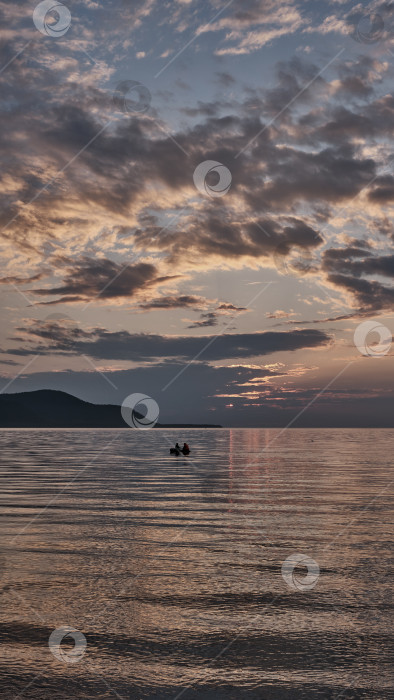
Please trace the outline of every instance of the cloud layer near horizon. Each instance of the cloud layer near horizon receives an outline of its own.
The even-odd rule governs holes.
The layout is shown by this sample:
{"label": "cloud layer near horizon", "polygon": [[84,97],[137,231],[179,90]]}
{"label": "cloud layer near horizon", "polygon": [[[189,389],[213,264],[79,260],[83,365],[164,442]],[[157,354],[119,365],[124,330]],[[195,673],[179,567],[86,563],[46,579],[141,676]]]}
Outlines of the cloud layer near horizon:
{"label": "cloud layer near horizon", "polygon": [[127,360],[131,362],[155,362],[173,357],[183,361],[192,361],[200,352],[204,361],[214,361],[255,357],[280,352],[293,351],[305,348],[317,348],[327,345],[330,341],[330,336],[319,330],[272,331],[256,333],[221,334],[217,336],[163,336],[155,334],[132,334],[125,331],[109,332],[104,329],[95,329],[89,332],[80,329],[76,326],[64,325],[55,320],[49,320],[42,323],[37,323],[29,327],[16,329],[21,335],[14,339],[21,341],[25,347],[13,348],[11,354],[21,356],[30,354],[43,355],[70,353],[82,355],[87,354],[93,358],[115,360]]}

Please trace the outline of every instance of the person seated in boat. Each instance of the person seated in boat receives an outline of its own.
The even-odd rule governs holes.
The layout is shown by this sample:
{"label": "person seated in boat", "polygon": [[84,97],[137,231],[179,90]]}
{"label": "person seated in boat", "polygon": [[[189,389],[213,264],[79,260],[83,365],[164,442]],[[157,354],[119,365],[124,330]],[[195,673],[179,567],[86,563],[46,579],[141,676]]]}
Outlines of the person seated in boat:
{"label": "person seated in boat", "polygon": [[178,443],[178,441],[175,446],[175,450],[176,449],[180,451],[181,449]]}
{"label": "person seated in boat", "polygon": [[184,453],[185,452],[189,452],[190,450],[190,449],[187,443],[185,442],[182,449]]}

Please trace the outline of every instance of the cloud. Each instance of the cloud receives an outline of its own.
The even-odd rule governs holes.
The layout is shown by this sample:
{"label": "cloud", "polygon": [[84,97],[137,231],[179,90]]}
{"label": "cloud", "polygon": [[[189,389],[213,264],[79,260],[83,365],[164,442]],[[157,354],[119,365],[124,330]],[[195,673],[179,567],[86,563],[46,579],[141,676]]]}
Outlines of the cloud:
{"label": "cloud", "polygon": [[[132,369],[113,371],[110,375],[113,386],[109,386],[96,371],[82,371],[42,372],[18,377],[12,385],[9,391],[30,391],[44,388],[62,390],[94,403],[112,403],[120,406],[125,397],[131,393],[138,392],[154,397],[160,408],[160,421],[165,423],[176,422],[217,423],[227,426],[269,426],[284,427],[299,414],[295,427],[361,427],[393,427],[393,393],[390,387],[382,388],[378,396],[374,387],[371,392],[350,387],[346,381],[346,374],[316,400],[317,396],[327,382],[326,378],[305,388],[295,383],[291,373],[282,367],[249,367],[238,364],[227,367],[213,367],[206,363],[193,363],[177,382],[167,391],[161,391],[183,368],[183,364],[169,362]],[[9,381],[9,377],[1,376],[0,381],[4,387]],[[302,411],[313,400],[313,409]]]}
{"label": "cloud", "polygon": [[286,319],[293,315],[292,313],[284,311],[285,310],[277,310],[271,313],[267,313],[266,316],[269,319]]}
{"label": "cloud", "polygon": [[[313,256],[310,276],[320,271],[332,285],[358,303],[374,305],[368,295],[376,292],[379,303],[391,304],[390,285],[372,279],[360,289],[360,274],[389,276],[391,262],[384,253],[334,261],[326,254],[320,267],[325,242],[323,232],[331,223],[338,236],[326,245],[338,249],[344,218],[334,219],[337,206],[348,205],[347,215],[362,213],[364,227],[376,218],[378,204],[389,208],[393,200],[394,178],[382,168],[390,159],[390,147],[382,147],[392,132],[394,98],[382,85],[390,70],[385,61],[366,55],[336,63],[335,79],[319,76],[307,90],[302,89],[321,71],[323,64],[295,59],[277,63],[274,88],[245,86],[229,72],[223,58],[221,74],[212,73],[214,84],[227,89],[225,98],[210,91],[200,93],[194,104],[174,93],[182,119],[160,121],[163,104],[155,93],[150,111],[138,116],[116,112],[111,98],[115,68],[86,67],[74,41],[62,42],[62,56],[55,55],[48,42],[40,42],[33,59],[18,58],[0,78],[8,111],[0,123],[0,141],[5,163],[1,194],[1,252],[5,261],[3,282],[28,283],[39,304],[78,303],[132,300],[138,311],[171,308],[192,308],[209,315],[198,318],[193,327],[215,326],[221,314],[238,310],[209,305],[193,293],[177,292],[176,282],[208,270],[265,266],[274,268],[278,249],[285,258],[300,250]],[[255,50],[254,40],[265,40],[264,33],[307,24],[301,5],[268,0],[238,2],[199,36],[222,31],[222,48]],[[233,181],[227,196],[213,200],[198,193],[193,184],[194,168],[209,157],[229,167]],[[89,10],[85,38],[89,50],[95,14]],[[144,5],[138,1],[128,8],[144,20]],[[159,9],[158,3],[148,3],[146,16]],[[141,255],[140,261],[125,265],[136,253]],[[133,55],[142,47],[132,46]]]}
{"label": "cloud", "polygon": [[194,322],[188,326],[189,329],[207,327],[212,327],[218,325],[218,317],[217,313],[213,312],[207,312],[200,315],[200,320]]}
{"label": "cloud", "polygon": [[28,342],[24,348],[14,348],[8,352],[12,355],[22,355],[37,354],[44,355],[69,353],[71,345],[74,353],[107,360],[126,360],[130,362],[155,362],[170,358],[176,358],[180,361],[189,362],[200,352],[204,361],[213,362],[223,360],[262,356],[277,352],[291,352],[304,348],[318,348],[328,346],[331,337],[319,330],[296,330],[288,332],[275,332],[271,331],[256,333],[223,334],[219,336],[166,336],[154,334],[131,334],[126,331],[112,332],[97,328],[91,331],[86,331],[77,327],[70,328],[52,320],[33,324],[19,329],[20,339]]}
{"label": "cloud", "polygon": [[5,285],[9,284],[20,285],[36,282],[44,278],[48,272],[43,271],[27,277],[13,276],[6,277],[0,278],[0,283]]}
{"label": "cloud", "polygon": [[263,197],[267,202],[286,203],[309,199],[337,203],[355,196],[371,182],[376,173],[375,163],[372,158],[357,159],[354,148],[350,146],[340,149],[331,147],[324,149],[317,153],[305,152],[289,148],[283,148],[281,154],[281,161],[277,164],[275,176],[263,191]]}
{"label": "cloud", "polygon": [[[241,158],[234,157],[265,125],[259,114],[272,118],[319,70],[319,66],[295,59],[277,66],[278,86],[249,95],[245,103],[212,101],[198,104],[193,113],[197,122],[178,128],[169,138],[149,113],[137,119],[118,115],[110,127],[103,129],[107,117],[115,116],[106,92],[62,80],[70,68],[60,68],[44,80],[39,74],[33,89],[27,84],[22,92],[3,85],[11,107],[7,137],[0,135],[6,163],[11,163],[7,188],[2,197],[3,253],[17,264],[28,254],[31,264],[41,262],[45,245],[60,246],[65,257],[86,257],[88,248],[96,241],[106,260],[115,252],[128,254],[132,245],[143,251],[161,254],[160,275],[172,277],[173,262],[182,259],[184,270],[216,268],[224,262],[234,266],[272,264],[278,246],[291,255],[292,248],[317,249],[324,241],[319,229],[323,212],[326,219],[332,206],[352,199],[369,186],[377,174],[377,156],[363,155],[355,139],[370,134],[377,136],[388,133],[394,112],[394,101],[389,95],[355,111],[339,106],[332,110],[317,110],[312,101],[332,95],[329,85],[321,78],[301,96],[303,111],[297,118],[298,100],[280,119],[284,142],[277,142],[274,130],[268,127]],[[193,170],[207,155],[231,167],[232,190],[219,201],[201,197],[193,185]],[[346,93],[346,81],[360,80],[369,96],[372,73],[380,68],[377,61],[361,59],[351,68],[349,61],[341,65],[341,80]],[[83,269],[63,281],[63,296],[72,301],[84,300],[96,287],[88,272],[89,285],[83,284]],[[46,193],[26,208],[20,202],[28,201],[91,140],[90,145]],[[21,134],[27,131],[26,113],[33,111],[37,93],[47,109],[28,124],[30,135],[23,152],[15,157]],[[252,3],[245,7],[237,6],[238,22],[243,25],[257,16],[263,5]],[[112,297],[134,295],[134,283],[129,272],[128,285],[121,274]],[[391,181],[378,179],[371,188],[370,199],[391,195]],[[117,265],[107,263],[108,272],[99,271],[105,286],[111,274],[118,274]],[[149,285],[149,278],[139,280],[139,287]],[[14,66],[18,85],[20,67]],[[314,147],[299,147],[303,140]],[[103,299],[111,296],[112,283]],[[216,116],[224,108],[227,116]],[[188,159],[176,143],[189,153]],[[336,85],[335,98],[341,93]]]}
{"label": "cloud", "polygon": [[[283,222],[257,217],[248,221],[245,215],[238,218],[231,212],[223,212],[220,218],[213,209],[208,208],[207,212],[197,213],[188,226],[187,236],[182,226],[173,229],[169,228],[159,236],[157,226],[148,226],[136,232],[135,241],[139,248],[144,249],[154,237],[152,246],[167,253],[172,265],[181,259],[183,264],[188,263],[188,255],[196,254],[189,259],[194,267],[199,264],[196,255],[201,256],[201,263],[206,266],[210,258],[214,260],[220,258],[240,266],[244,264],[242,258],[267,259],[275,255],[279,246],[285,256],[295,247],[303,249],[316,248],[324,242],[318,231],[307,225],[300,219],[293,217],[283,218]],[[261,200],[255,204],[261,207]]]}
{"label": "cloud", "polygon": [[221,87],[228,88],[231,86],[236,85],[236,81],[234,77],[229,73],[225,71],[221,71],[223,72],[217,72],[216,74],[216,78],[218,83]]}
{"label": "cloud", "polygon": [[177,308],[204,307],[208,301],[202,297],[190,295],[180,295],[178,296],[162,296],[140,304],[139,308],[144,310],[171,309]]}
{"label": "cloud", "polygon": [[379,254],[376,248],[372,248],[368,242],[358,241],[353,241],[346,247],[326,250],[322,257],[322,269],[327,275],[328,282],[345,291],[353,297],[353,304],[358,306],[356,315],[365,315],[391,308],[394,300],[394,288],[387,285],[377,279],[369,280],[366,277],[384,277],[394,279],[394,254],[385,255]]}
{"label": "cloud", "polygon": [[[160,408],[160,422],[183,422],[191,421],[205,423],[226,423],[229,418],[220,411],[228,401],[223,395],[230,393],[237,393],[241,396],[250,390],[250,382],[258,385],[262,395],[265,391],[265,382],[287,374],[283,368],[247,367],[238,364],[230,367],[213,367],[203,362],[193,364],[183,373],[182,380],[176,383],[173,391],[162,392],[161,389],[177,375],[184,365],[172,361],[138,368],[112,371],[109,375],[113,385],[108,385],[96,371],[82,371],[44,372],[18,377],[12,385],[9,391],[27,391],[44,388],[62,390],[94,403],[110,403],[120,405],[128,394],[136,392],[144,393],[156,398]],[[5,386],[9,381],[9,377],[0,377],[1,386]]]}
{"label": "cloud", "polygon": [[59,296],[55,303],[73,303],[95,299],[102,300],[128,298],[136,296],[139,292],[179,277],[178,275],[170,276],[160,276],[155,265],[141,262],[133,264],[122,264],[103,258],[93,259],[85,256],[76,261],[59,261],[58,266],[67,267],[63,284],[54,287],[36,288],[29,291],[37,296]]}
{"label": "cloud", "polygon": [[394,302],[394,288],[386,286],[378,281],[371,281],[339,274],[330,274],[326,277],[330,283],[349,292],[354,298],[355,302],[358,306],[360,312],[377,312],[386,309],[392,309]]}
{"label": "cloud", "polygon": [[346,248],[327,250],[323,255],[323,259],[322,266],[323,270],[330,272],[338,272],[351,275],[356,277],[376,275],[392,278],[394,277],[394,254],[378,255],[376,249],[371,249],[367,243],[354,243]]}
{"label": "cloud", "polygon": [[385,203],[394,201],[394,177],[391,175],[385,175],[379,177],[375,179],[373,185],[368,194],[369,201],[383,204]]}
{"label": "cloud", "polygon": [[228,312],[231,316],[232,312],[234,312],[238,313],[243,312],[248,310],[247,307],[240,307],[233,305],[235,304],[227,303],[222,303],[217,307],[217,311],[227,314]]}
{"label": "cloud", "polygon": [[260,49],[270,42],[283,36],[288,36],[294,33],[306,24],[296,4],[289,0],[236,0],[230,8],[228,14],[214,22],[203,24],[198,29],[196,34],[200,35],[209,32],[226,32],[223,40],[224,46],[219,46],[214,52],[219,56],[249,54]]}
{"label": "cloud", "polygon": [[[194,322],[187,327],[191,329],[195,328],[212,327],[218,325],[221,316],[227,317],[228,316],[232,317],[231,320],[236,315],[248,311],[247,307],[238,307],[230,303],[220,303],[214,311],[205,312],[200,314],[200,320]],[[225,325],[227,329],[229,324]]]}

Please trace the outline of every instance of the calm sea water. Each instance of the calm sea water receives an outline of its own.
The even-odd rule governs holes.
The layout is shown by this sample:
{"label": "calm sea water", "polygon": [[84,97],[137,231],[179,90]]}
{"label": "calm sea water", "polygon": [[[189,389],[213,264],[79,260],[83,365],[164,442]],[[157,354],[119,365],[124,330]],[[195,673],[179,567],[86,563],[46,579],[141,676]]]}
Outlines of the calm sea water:
{"label": "calm sea water", "polygon": [[[393,698],[392,617],[392,514],[394,431],[388,430],[277,430],[190,430],[186,432],[156,429],[152,431],[38,430],[0,430],[1,478],[2,602],[0,622],[1,672],[0,697],[34,699],[92,698],[256,700],[360,698]],[[54,630],[68,625],[78,631],[76,663],[69,663],[74,643],[68,636],[59,648],[49,639]],[[187,439],[192,449],[190,457],[170,457],[168,446],[178,440]],[[292,570],[282,563],[296,553],[305,559]]]}

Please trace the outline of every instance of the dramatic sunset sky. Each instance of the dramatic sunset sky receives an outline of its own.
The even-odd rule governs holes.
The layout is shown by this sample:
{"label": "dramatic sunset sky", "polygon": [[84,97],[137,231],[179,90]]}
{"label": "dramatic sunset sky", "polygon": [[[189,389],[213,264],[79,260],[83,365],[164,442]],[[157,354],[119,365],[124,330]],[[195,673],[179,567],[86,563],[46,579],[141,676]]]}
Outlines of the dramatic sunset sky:
{"label": "dramatic sunset sky", "polygon": [[[1,28],[1,200],[2,304],[0,390],[10,392],[47,388],[61,389],[89,401],[120,404],[133,391],[154,397],[160,408],[160,421],[202,421],[236,426],[285,425],[305,408],[296,425],[384,425],[393,423],[393,351],[369,358],[355,347],[353,335],[360,323],[373,321],[393,331],[394,271],[392,208],[394,200],[393,6],[379,1],[357,5],[343,0],[128,0],[68,0],[48,15],[39,30],[32,19],[37,2],[0,2]],[[196,168],[209,160],[220,164],[204,178]]]}

